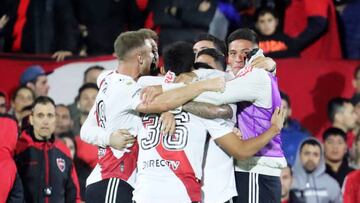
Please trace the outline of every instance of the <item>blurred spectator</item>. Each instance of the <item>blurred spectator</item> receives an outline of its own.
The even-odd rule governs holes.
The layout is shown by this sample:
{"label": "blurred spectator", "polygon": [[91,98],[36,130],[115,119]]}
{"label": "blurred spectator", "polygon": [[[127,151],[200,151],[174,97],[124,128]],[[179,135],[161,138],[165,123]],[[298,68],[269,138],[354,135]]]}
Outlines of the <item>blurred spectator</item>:
{"label": "blurred spectator", "polygon": [[9,18],[8,26],[5,27],[5,51],[10,52],[14,52],[40,54],[53,54],[53,58],[59,61],[64,59],[65,57],[70,56],[76,51],[76,41],[77,37],[76,22],[71,4],[71,0],[52,1],[46,0],[30,0],[28,1],[6,1],[6,3],[2,3],[2,7],[7,11]]}
{"label": "blurred spectator", "polygon": [[343,190],[343,203],[359,203],[360,201],[360,170],[356,170],[347,175],[347,176],[344,183]]}
{"label": "blurred spectator", "polygon": [[288,8],[286,9],[284,25],[284,32],[291,37],[296,37],[301,40],[303,45],[310,45],[301,53],[301,57],[309,59],[337,59],[341,58],[341,50],[337,25],[336,16],[333,0],[321,0],[317,1],[309,0],[292,0]]}
{"label": "blurred spectator", "polygon": [[21,180],[17,172],[16,164],[13,158],[14,153],[18,137],[18,129],[16,120],[8,116],[0,115],[0,139],[2,140],[0,143],[0,177],[1,181],[0,194],[0,202],[8,203],[12,202],[16,202],[20,203],[24,202],[24,198],[23,189],[22,185]]}
{"label": "blurred spectator", "polygon": [[79,135],[81,126],[85,121],[91,109],[94,104],[98,91],[98,88],[96,84],[92,83],[85,83],[80,87],[78,95],[79,99],[78,104],[77,102],[77,107],[79,111],[80,112],[79,117],[73,119],[74,123],[73,131],[74,135]]}
{"label": "blurred spectator", "polygon": [[299,56],[299,52],[301,48],[300,43],[295,40],[295,38],[291,38],[287,35],[281,30],[279,28],[279,20],[273,9],[267,8],[260,8],[255,15],[256,28],[257,28],[259,35],[259,47],[263,50],[265,55],[269,57],[277,58],[290,57],[295,57]]}
{"label": "blurred spectator", "polygon": [[352,153],[353,154],[350,164],[350,166],[356,169],[360,169],[360,134],[358,133],[355,140],[353,144]]}
{"label": "blurred spectator", "polygon": [[290,187],[291,189],[293,175],[292,170],[290,165],[288,163],[288,166],[282,169],[280,176],[281,186],[281,203],[289,203]]}
{"label": "blurred spectator", "polygon": [[323,203],[327,202],[338,203],[342,202],[341,199],[341,193],[339,185],[332,177],[325,173],[325,164],[320,142],[312,138],[308,138],[300,146],[293,170],[294,175],[292,189],[295,199],[302,199],[301,203],[302,202],[312,203],[319,202]]}
{"label": "blurred spectator", "polygon": [[281,131],[282,148],[284,152],[286,160],[290,165],[294,164],[299,146],[308,136],[309,138],[309,133],[303,128],[299,122],[291,118],[292,111],[290,98],[284,92],[280,92],[282,106],[286,112],[285,121],[283,129]]}
{"label": "blurred spectator", "polygon": [[80,30],[82,37],[82,47],[84,47],[85,45],[86,55],[97,55],[112,54],[114,51],[113,44],[119,33],[129,30],[135,30],[144,27],[145,15],[139,7],[137,1],[129,0],[72,0],[73,3],[76,17],[78,21]]}
{"label": "blurred spectator", "polygon": [[355,135],[354,135],[352,130],[354,129],[356,124],[357,116],[354,110],[354,106],[352,105],[351,101],[345,98],[343,98],[337,97],[339,98],[334,98],[329,101],[328,106],[328,117],[331,123],[331,127],[335,127],[340,129],[347,133],[346,140],[348,148],[351,149]]}
{"label": "blurred spectator", "polygon": [[164,46],[176,41],[193,41],[198,34],[208,31],[210,22],[212,21],[217,6],[215,0],[195,0],[191,1],[183,0],[170,0],[166,1],[160,0],[154,0],[150,2],[149,8],[154,12],[154,25],[160,27],[160,49],[158,50],[162,50]]}
{"label": "blurred spectator", "polygon": [[[98,77],[105,68],[101,66],[97,65],[89,67],[85,70],[83,78],[83,84],[89,83],[93,83],[95,84],[97,83],[97,79]],[[78,109],[78,104],[79,96],[77,96],[74,102],[68,106],[72,120],[74,120],[80,117],[80,113]]]}
{"label": "blurred spectator", "polygon": [[62,104],[58,104],[60,105],[56,105],[56,126],[54,134],[56,137],[60,134],[62,133],[71,132],[72,130],[73,122],[70,115],[70,111],[67,106],[66,106]]}
{"label": "blurred spectator", "polygon": [[360,22],[359,20],[360,16],[359,12],[360,8],[360,0],[349,0],[345,8],[342,13],[341,18],[343,25],[344,38],[345,57],[351,59],[360,59]]}
{"label": "blurred spectator", "polygon": [[6,95],[5,93],[0,91],[0,114],[4,114],[7,113],[7,106],[8,108]]}
{"label": "blurred spectator", "polygon": [[24,86],[21,86],[16,89],[15,90],[11,97],[11,109],[9,113],[9,114],[13,115],[17,119],[20,124],[22,117],[21,111],[23,110],[23,108],[32,104],[35,98],[34,92],[29,88]]}
{"label": "blurred spectator", "polygon": [[69,151],[61,141],[55,139],[53,134],[56,126],[55,105],[52,99],[44,96],[40,96],[34,101],[32,114],[30,116],[30,122],[32,127],[23,131],[16,147],[16,161],[20,176],[24,185],[25,202],[78,202],[80,198],[78,180],[74,166]]}
{"label": "blurred spectator", "polygon": [[354,135],[358,134],[360,131],[360,94],[355,94],[351,99],[351,103],[352,103],[354,107],[354,111],[357,116],[357,120],[356,120],[354,129],[353,130]]}
{"label": "blurred spectator", "polygon": [[91,174],[92,168],[86,163],[78,157],[78,151],[76,143],[74,139],[74,135],[68,132],[65,133],[60,133],[59,137],[64,143],[68,148],[70,150],[71,154],[76,170],[79,179],[80,191],[81,200],[85,203],[86,178]]}
{"label": "blurred spectator", "polygon": [[22,74],[20,78],[20,85],[28,87],[34,91],[36,97],[41,96],[46,96],[48,95],[49,87],[47,79],[47,74],[40,65],[32,65],[27,68]]}
{"label": "blurred spectator", "polygon": [[339,184],[341,188],[346,175],[355,169],[349,167],[349,166],[346,154],[347,154],[346,135],[341,129],[335,128],[329,128],[323,133],[324,147],[324,153],[326,165],[326,173],[333,177]]}
{"label": "blurred spectator", "polygon": [[21,129],[21,131],[28,128],[29,126],[30,128],[29,116],[31,115],[32,111],[32,104],[27,106],[26,105],[23,109],[22,107],[21,113],[20,120],[21,121],[19,125],[19,129]]}
{"label": "blurred spectator", "polygon": [[353,81],[353,85],[355,89],[355,91],[353,95],[353,97],[358,94],[360,94],[360,65],[358,66],[357,66],[354,72],[353,78],[354,77]]}

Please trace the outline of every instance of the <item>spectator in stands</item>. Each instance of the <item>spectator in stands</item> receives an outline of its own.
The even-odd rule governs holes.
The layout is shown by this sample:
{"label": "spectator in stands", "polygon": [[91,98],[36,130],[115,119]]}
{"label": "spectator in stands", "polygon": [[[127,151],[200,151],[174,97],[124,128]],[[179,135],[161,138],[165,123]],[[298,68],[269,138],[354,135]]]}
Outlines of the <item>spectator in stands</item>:
{"label": "spectator in stands", "polygon": [[360,170],[356,170],[347,175],[347,176],[344,183],[343,190],[343,203],[359,203],[360,201]]}
{"label": "spectator in stands", "polygon": [[0,114],[0,140],[1,138],[0,147],[0,178],[1,182],[0,193],[0,202],[5,202],[9,203],[16,202],[20,203],[24,202],[24,197],[22,184],[19,176],[17,172],[15,161],[14,162],[13,157],[15,150],[16,144],[18,137],[18,132],[17,121],[13,118],[9,116],[4,116],[4,114]]}
{"label": "spectator in stands", "polygon": [[79,135],[81,126],[85,121],[95,101],[98,92],[98,88],[96,84],[90,83],[85,83],[80,87],[78,95],[79,99],[78,104],[77,102],[77,107],[80,113],[79,117],[73,119],[74,123],[73,131],[74,135]]}
{"label": "spectator in stands", "polygon": [[347,156],[346,134],[341,129],[335,128],[329,128],[323,133],[324,147],[324,153],[326,165],[326,173],[333,177],[339,184],[341,188],[346,175],[355,169],[349,167]]}
{"label": "spectator in stands", "polygon": [[346,139],[349,150],[352,146],[354,138],[355,140],[355,135],[354,135],[352,130],[354,129],[356,124],[357,116],[354,110],[354,107],[349,99],[338,97],[339,98],[334,98],[329,101],[328,106],[328,117],[331,123],[331,126],[334,127],[338,128],[342,130],[346,133],[347,133],[347,139]]}
{"label": "spectator in stands", "polygon": [[11,109],[9,113],[10,114],[14,116],[18,121],[20,123],[22,119],[22,115],[21,112],[23,108],[32,104],[35,98],[35,95],[33,91],[29,88],[24,86],[21,86],[16,89],[15,90],[11,97]]}
{"label": "spectator in stands", "polygon": [[32,65],[27,68],[22,74],[20,78],[20,85],[29,87],[33,91],[34,91],[36,97],[41,96],[46,96],[48,95],[49,87],[47,79],[47,74],[40,65]]}
{"label": "spectator in stands", "polygon": [[302,198],[305,199],[307,203],[324,202],[341,203],[341,193],[339,185],[332,177],[325,173],[325,164],[320,142],[312,138],[308,138],[300,146],[293,170],[294,175],[292,189],[294,192],[294,196],[298,199]]}
{"label": "spectator in stands", "polygon": [[351,103],[352,103],[354,107],[354,111],[357,116],[357,118],[355,126],[353,130],[354,135],[358,134],[360,131],[360,94],[355,94],[351,99]]}
{"label": "spectator in stands", "polygon": [[284,32],[291,37],[296,37],[303,42],[300,43],[308,46],[301,53],[301,58],[316,59],[337,59],[341,58],[341,51],[339,35],[337,25],[335,9],[333,0],[324,0],[320,1],[306,0],[293,0],[287,8],[285,13],[284,28]]}
{"label": "spectator in stands", "polygon": [[282,169],[280,177],[281,184],[282,188],[281,189],[281,203],[290,203],[289,200],[290,191],[292,183],[293,175],[291,167],[292,166],[288,164],[288,166]]}
{"label": "spectator in stands", "polygon": [[54,133],[56,125],[55,109],[55,105],[52,99],[44,96],[40,96],[33,102],[33,110],[30,119],[31,128],[23,131],[16,147],[16,162],[22,182],[24,186],[24,193],[26,202],[79,202],[80,198],[78,180],[74,166],[69,151],[61,141],[55,139]]}
{"label": "spectator in stands", "polygon": [[[85,70],[83,78],[83,84],[89,83],[93,83],[96,84],[97,80],[97,78],[100,74],[105,68],[101,66],[97,65],[93,65],[95,66],[91,66]],[[72,120],[74,120],[80,117],[80,113],[78,110],[78,102],[79,98],[77,95],[74,102],[68,106],[69,108]]]}
{"label": "spectator in stands", "polygon": [[62,104],[58,104],[60,105],[56,105],[56,126],[54,134],[57,136],[62,133],[71,132],[72,130],[73,122],[70,115],[70,111],[67,106],[66,106]]}
{"label": "spectator in stands", "polygon": [[160,51],[165,46],[175,41],[193,41],[198,34],[208,31],[210,22],[212,21],[216,8],[216,0],[195,0],[191,1],[181,0],[169,0],[167,1],[159,0],[150,1],[150,8],[154,13],[154,25],[160,27]]}
{"label": "spectator in stands", "polygon": [[303,128],[299,122],[291,118],[292,111],[291,106],[291,102],[289,96],[283,92],[279,92],[282,100],[282,106],[286,112],[284,127],[281,131],[282,148],[284,152],[286,160],[290,165],[294,164],[299,146],[308,136],[309,138],[309,133]]}
{"label": "spectator in stands", "polygon": [[7,113],[7,105],[8,107],[7,103],[7,101],[6,94],[5,93],[0,91],[0,114],[4,114]]}
{"label": "spectator in stands", "polygon": [[352,156],[350,164],[351,167],[356,169],[360,169],[360,134],[358,133],[355,140],[353,144],[352,151]]}
{"label": "spectator in stands", "polygon": [[358,66],[357,66],[354,72],[353,78],[354,77],[353,81],[353,85],[355,89],[355,91],[353,95],[353,97],[358,94],[360,94],[360,65]]}
{"label": "spectator in stands", "polygon": [[77,36],[76,23],[72,6],[70,0],[53,1],[41,0],[31,0],[27,1],[8,1],[2,4],[9,14],[9,22],[5,29],[5,51],[10,52],[14,52],[38,54],[53,54],[52,57],[59,61],[75,53]]}
{"label": "spectator in stands", "polygon": [[277,58],[291,57],[295,57],[299,56],[299,52],[301,48],[300,43],[295,40],[295,38],[291,38],[282,31],[279,27],[279,21],[275,12],[275,11],[269,8],[263,8],[258,10],[255,16],[256,27],[259,34],[259,47],[263,50],[265,55],[270,57]]}

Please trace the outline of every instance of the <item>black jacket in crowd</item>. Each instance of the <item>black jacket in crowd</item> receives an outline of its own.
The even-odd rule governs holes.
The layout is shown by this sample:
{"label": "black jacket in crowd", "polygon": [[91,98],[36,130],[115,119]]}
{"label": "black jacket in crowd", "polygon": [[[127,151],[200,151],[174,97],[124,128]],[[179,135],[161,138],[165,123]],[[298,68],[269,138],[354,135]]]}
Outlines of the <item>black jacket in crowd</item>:
{"label": "black jacket in crowd", "polygon": [[25,200],[27,202],[35,202],[40,203],[42,202],[71,203],[80,201],[80,193],[77,175],[68,149],[61,141],[55,140],[53,136],[50,140],[44,141],[37,140],[34,136],[31,129],[23,131],[16,147],[16,162],[19,174],[23,183]]}
{"label": "black jacket in crowd", "polygon": [[339,184],[341,189],[342,186],[344,181],[344,180],[347,174],[348,174],[355,169],[350,167],[346,158],[345,157],[338,171],[336,172],[335,173],[327,163],[326,166],[326,170],[325,172],[335,179]]}

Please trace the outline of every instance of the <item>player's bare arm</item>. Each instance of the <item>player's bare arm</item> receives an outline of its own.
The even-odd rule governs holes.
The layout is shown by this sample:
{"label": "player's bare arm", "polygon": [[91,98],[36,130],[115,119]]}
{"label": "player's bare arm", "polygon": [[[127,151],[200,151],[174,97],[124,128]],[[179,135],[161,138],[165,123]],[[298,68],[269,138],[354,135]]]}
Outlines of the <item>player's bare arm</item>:
{"label": "player's bare arm", "polygon": [[195,115],[203,118],[212,119],[218,118],[227,119],[231,119],[233,115],[233,111],[231,107],[229,105],[225,105],[217,106],[213,104],[206,103],[200,102],[191,101],[182,106],[183,110],[191,113]]}

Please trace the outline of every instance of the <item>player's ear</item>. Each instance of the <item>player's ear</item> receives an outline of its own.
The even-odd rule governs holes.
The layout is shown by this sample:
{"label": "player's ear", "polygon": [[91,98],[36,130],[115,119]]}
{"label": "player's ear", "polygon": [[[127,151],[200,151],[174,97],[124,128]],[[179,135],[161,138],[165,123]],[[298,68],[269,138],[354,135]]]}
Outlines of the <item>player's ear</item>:
{"label": "player's ear", "polygon": [[141,53],[140,52],[137,56],[137,60],[140,66],[141,65],[142,65],[144,61],[144,59]]}

